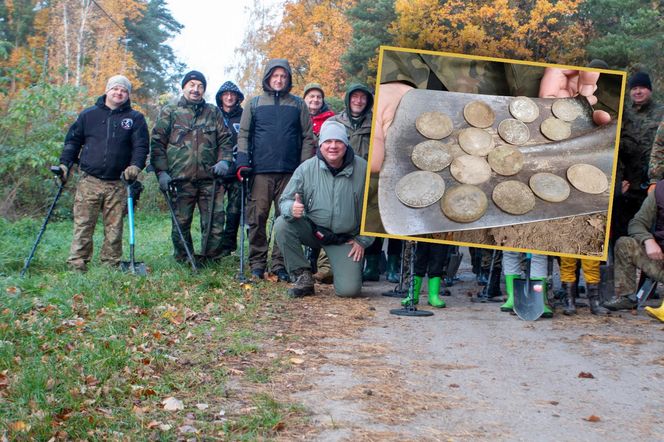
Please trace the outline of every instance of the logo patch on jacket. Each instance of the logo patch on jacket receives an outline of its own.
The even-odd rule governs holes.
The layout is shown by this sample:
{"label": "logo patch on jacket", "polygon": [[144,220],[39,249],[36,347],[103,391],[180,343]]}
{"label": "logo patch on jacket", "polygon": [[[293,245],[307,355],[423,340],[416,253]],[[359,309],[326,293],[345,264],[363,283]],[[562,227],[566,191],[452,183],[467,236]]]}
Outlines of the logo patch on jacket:
{"label": "logo patch on jacket", "polygon": [[133,119],[129,118],[126,118],[121,121],[121,127],[126,130],[128,130],[132,128],[133,126]]}
{"label": "logo patch on jacket", "polygon": [[233,128],[236,134],[239,134],[240,124],[241,123],[233,123]]}

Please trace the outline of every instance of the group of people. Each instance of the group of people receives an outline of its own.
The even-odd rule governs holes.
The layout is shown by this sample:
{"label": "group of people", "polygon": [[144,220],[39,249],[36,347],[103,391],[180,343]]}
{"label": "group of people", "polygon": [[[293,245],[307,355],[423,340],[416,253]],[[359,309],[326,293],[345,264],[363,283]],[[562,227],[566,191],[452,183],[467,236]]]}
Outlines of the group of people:
{"label": "group of people", "polygon": [[[248,179],[246,219],[249,229],[249,264],[252,278],[264,279],[268,272],[269,239],[275,231],[269,271],[281,281],[293,281],[289,294],[295,298],[315,294],[315,282],[332,282],[338,296],[357,296],[364,280],[377,280],[382,239],[359,235],[367,167],[371,169],[366,227],[371,232],[383,231],[377,209],[377,179],[384,152],[382,143],[401,96],[413,87],[508,95],[551,96],[574,93],[594,98],[598,77],[579,70],[575,77],[547,72],[536,74],[520,66],[508,75],[493,65],[473,70],[456,60],[450,65],[443,60],[412,53],[385,53],[377,110],[373,162],[367,163],[372,124],[373,94],[365,85],[353,84],[347,89],[344,111],[337,116],[327,105],[322,85],[313,82],[305,86],[302,98],[291,93],[292,73],[287,59],[269,60],[262,81],[263,92],[243,107],[244,95],[234,83],[226,81],[215,94],[216,105],[205,103],[206,79],[199,71],[188,72],[181,81],[182,95],[177,103],[164,106],[149,137],[144,116],[130,106],[131,83],[120,74],[109,79],[105,93],[93,106],[83,111],[68,131],[60,161],[63,181],[67,180],[75,163],[80,170],[74,207],[74,233],[68,263],[73,270],[85,271],[92,256],[92,235],[100,211],[105,229],[100,261],[112,266],[118,265],[122,254],[122,219],[126,204],[125,182],[135,182],[150,156],[161,190],[172,200],[175,211],[172,233],[175,260],[185,261],[193,245],[190,230],[196,205],[199,209],[204,240],[198,258],[212,263],[237,249],[237,233],[240,226],[241,188]],[[620,163],[613,229],[616,263],[616,297],[601,306],[599,290],[599,261],[581,260],[592,314],[634,307],[635,266],[659,281],[664,281],[664,184],[655,184],[664,177],[664,130],[661,107],[653,103],[651,81],[645,72],[632,75],[628,84],[630,99],[625,107],[620,153]],[[438,296],[442,273],[441,252],[434,244],[419,248],[415,298],[424,277],[429,275],[429,303],[438,308],[446,305]],[[566,292],[564,314],[575,314],[577,262],[569,258],[561,258],[561,278]],[[508,299],[500,308],[509,311],[513,305],[513,282],[522,272],[520,255],[506,251],[502,261]],[[401,243],[391,240],[388,249],[388,278],[395,282],[400,258]],[[546,279],[543,257],[534,256],[531,279]],[[490,282],[490,298],[500,292],[500,271]],[[600,125],[611,117],[599,107],[593,117]],[[317,260],[305,256],[303,247],[310,248]],[[546,316],[553,314],[546,303],[547,295],[543,289]],[[650,312],[664,319],[663,307]],[[271,209],[275,219],[268,230]],[[184,243],[177,231],[176,222],[183,233]],[[484,78],[474,78],[479,71]]]}

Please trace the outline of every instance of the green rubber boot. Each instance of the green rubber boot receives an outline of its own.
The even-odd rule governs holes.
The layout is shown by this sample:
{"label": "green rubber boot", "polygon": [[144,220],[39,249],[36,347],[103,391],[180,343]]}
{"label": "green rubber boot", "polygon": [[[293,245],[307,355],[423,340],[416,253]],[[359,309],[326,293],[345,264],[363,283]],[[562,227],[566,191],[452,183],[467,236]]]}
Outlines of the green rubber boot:
{"label": "green rubber boot", "polygon": [[506,302],[500,306],[500,310],[504,312],[509,312],[513,311],[514,301],[514,280],[521,276],[517,274],[510,274],[505,276],[505,282],[506,286],[507,298]]}
{"label": "green rubber boot", "polygon": [[547,283],[546,278],[531,278],[531,281],[542,281],[542,293],[544,308],[541,318],[553,318],[553,311],[550,306],[548,302],[547,289]]}
{"label": "green rubber boot", "polygon": [[388,255],[387,264],[386,278],[388,282],[395,283],[399,283],[400,271],[400,255]]}
{"label": "green rubber boot", "polygon": [[434,307],[439,308],[445,308],[446,306],[445,302],[439,297],[439,293],[441,281],[441,277],[430,277],[428,280],[428,304]]}
{"label": "green rubber boot", "polygon": [[[413,301],[413,305],[417,305],[419,302],[419,298],[423,277],[419,276],[414,276],[414,280]],[[405,307],[410,305],[410,295],[403,299],[402,298],[401,305]]]}
{"label": "green rubber boot", "polygon": [[379,265],[380,259],[380,255],[365,255],[366,265],[362,277],[363,281],[379,281],[380,277]]}

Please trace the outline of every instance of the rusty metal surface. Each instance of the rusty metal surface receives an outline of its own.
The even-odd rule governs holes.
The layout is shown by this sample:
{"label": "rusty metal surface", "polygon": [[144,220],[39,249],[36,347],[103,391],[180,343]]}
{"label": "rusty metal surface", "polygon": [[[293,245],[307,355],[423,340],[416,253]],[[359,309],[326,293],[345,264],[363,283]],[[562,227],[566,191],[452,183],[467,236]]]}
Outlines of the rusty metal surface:
{"label": "rusty metal surface", "polygon": [[[486,129],[493,135],[496,146],[506,144],[497,133],[498,123],[507,118],[512,118],[508,108],[511,97],[468,94],[423,90],[412,90],[403,96],[387,136],[385,146],[385,159],[380,173],[378,194],[380,215],[387,233],[397,235],[413,235],[497,227],[607,211],[611,188],[602,194],[594,195],[583,193],[571,186],[570,198],[560,203],[550,203],[537,198],[537,204],[531,212],[517,216],[508,214],[500,210],[491,199],[492,190],[498,183],[508,180],[518,180],[527,184],[530,177],[538,172],[551,172],[566,179],[566,170],[572,165],[582,163],[592,164],[602,170],[611,181],[616,133],[616,121],[598,128],[592,121],[592,110],[584,98],[577,99],[584,109],[584,114],[572,122],[572,136],[567,140],[555,142],[546,139],[539,130],[541,122],[552,115],[551,106],[555,99],[533,99],[540,109],[540,116],[533,123],[526,123],[530,130],[530,140],[522,146],[516,146],[525,156],[524,166],[518,174],[511,176],[501,176],[493,172],[491,179],[479,186],[486,194],[490,202],[486,214],[480,219],[471,223],[457,223],[445,217],[438,202],[426,208],[415,209],[405,206],[396,198],[395,187],[397,182],[408,173],[418,170],[409,158],[413,147],[426,139],[416,130],[415,120],[422,112],[437,111],[445,113],[454,121],[454,132],[441,142],[457,145],[457,137],[460,130],[469,126],[463,116],[463,107],[467,102],[480,99],[489,104],[497,115],[494,124]],[[450,175],[449,167],[439,173],[445,181],[447,189],[459,183]]]}

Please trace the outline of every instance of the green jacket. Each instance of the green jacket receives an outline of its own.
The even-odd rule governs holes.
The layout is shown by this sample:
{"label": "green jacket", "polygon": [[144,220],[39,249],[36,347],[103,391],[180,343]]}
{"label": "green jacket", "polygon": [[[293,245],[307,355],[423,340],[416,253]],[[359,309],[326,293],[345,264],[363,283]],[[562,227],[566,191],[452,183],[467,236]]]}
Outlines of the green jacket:
{"label": "green jacket", "polygon": [[[622,121],[620,138],[619,157],[623,165],[623,180],[630,181],[630,190],[641,190],[642,185],[649,182],[648,177],[651,161],[651,152],[656,131],[664,113],[664,108],[656,103],[652,99],[641,106],[637,106],[630,102],[625,105]],[[653,171],[651,182],[656,182],[658,171]],[[656,154],[655,163],[662,159]]]}
{"label": "green jacket", "polygon": [[654,190],[648,194],[641,207],[632,220],[630,220],[628,227],[628,234],[637,240],[641,246],[647,239],[654,239],[652,231],[657,215],[657,204]]}
{"label": "green jacket", "polygon": [[[344,125],[347,131],[350,146],[356,154],[366,160],[368,158],[373,112],[372,114],[373,102],[373,95],[367,87],[360,84],[353,84],[348,87],[345,97],[345,110],[340,114],[330,118],[331,121],[337,121]],[[367,105],[364,112],[359,118],[354,120],[350,118],[349,110],[350,108],[349,102],[351,93],[358,90],[365,92],[368,96]]]}
{"label": "green jacket", "polygon": [[305,216],[315,224],[328,229],[337,234],[351,234],[357,242],[365,248],[372,244],[374,237],[359,236],[367,165],[367,161],[353,154],[352,161],[334,177],[323,160],[317,157],[310,158],[299,166],[294,172],[279,201],[282,216],[287,221],[292,221],[292,207],[295,200],[295,193],[299,194],[305,207]]}
{"label": "green jacket", "polygon": [[182,97],[176,105],[167,105],[162,108],[160,115],[152,131],[151,144],[151,162],[157,173],[167,171],[173,179],[182,178],[192,180],[213,179],[212,166],[221,160],[232,161],[232,148],[230,134],[224,124],[221,112],[217,107],[204,102],[193,104]]}

